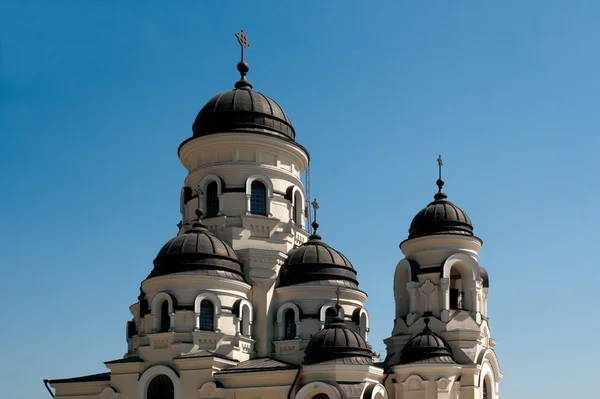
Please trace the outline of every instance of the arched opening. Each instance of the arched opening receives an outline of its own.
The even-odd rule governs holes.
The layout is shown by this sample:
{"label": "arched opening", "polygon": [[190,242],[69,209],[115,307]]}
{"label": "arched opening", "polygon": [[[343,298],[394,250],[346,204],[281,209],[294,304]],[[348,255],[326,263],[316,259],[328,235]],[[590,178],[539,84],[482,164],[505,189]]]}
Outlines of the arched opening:
{"label": "arched opening", "polygon": [[250,321],[250,310],[248,306],[243,304],[242,308],[241,317],[241,334],[246,337],[250,337],[251,336],[251,332],[250,330],[251,326]]}
{"label": "arched opening", "polygon": [[293,213],[294,223],[298,226],[302,226],[303,204],[302,197],[299,191],[294,192],[294,200]]}
{"label": "arched opening", "polygon": [[367,315],[365,311],[360,314],[359,329],[359,333],[364,340],[367,341],[368,325]]}
{"label": "arched opening", "polygon": [[325,319],[324,326],[326,328],[330,326],[333,322],[334,318],[336,317],[337,313],[333,308],[328,308],[326,311],[325,315]]}
{"label": "arched opening", "polygon": [[210,331],[214,331],[214,304],[209,300],[205,299],[200,302],[199,326],[199,330]]}
{"label": "arched opening", "polygon": [[207,185],[206,190],[205,199],[206,197],[206,217],[214,217],[218,215],[219,209],[219,204],[218,187],[217,182],[213,181]]}
{"label": "arched opening", "polygon": [[471,276],[473,274],[468,265],[458,263],[453,265],[450,269],[449,301],[449,308],[452,310],[470,310],[470,301],[469,294],[472,287],[474,278]]}
{"label": "arched opening", "polygon": [[161,374],[153,378],[150,382],[148,386],[146,398],[149,399],[174,399],[174,386],[172,381],[167,375]]}
{"label": "arched opening", "polygon": [[311,399],[329,399],[329,396],[323,393],[320,393],[314,396],[313,395]]}
{"label": "arched opening", "polygon": [[160,313],[160,320],[159,331],[162,332],[168,332],[170,328],[170,323],[169,304],[167,300],[163,300],[161,304]]}
{"label": "arched opening", "polygon": [[484,380],[483,381],[482,394],[482,398],[485,399],[492,399],[491,386],[489,379],[489,376],[485,376]]}
{"label": "arched opening", "polygon": [[266,198],[266,188],[264,184],[260,181],[254,180],[251,184],[250,209],[250,214],[267,215]]}
{"label": "arched opening", "polygon": [[293,309],[289,309],[285,312],[284,319],[284,339],[294,339],[296,336],[296,328],[295,313]]}
{"label": "arched opening", "polygon": [[410,302],[409,295],[407,287],[407,283],[409,282],[409,272],[406,267],[398,268],[395,274],[394,289],[395,302],[396,310],[396,318],[398,319],[405,316],[409,313],[410,309]]}

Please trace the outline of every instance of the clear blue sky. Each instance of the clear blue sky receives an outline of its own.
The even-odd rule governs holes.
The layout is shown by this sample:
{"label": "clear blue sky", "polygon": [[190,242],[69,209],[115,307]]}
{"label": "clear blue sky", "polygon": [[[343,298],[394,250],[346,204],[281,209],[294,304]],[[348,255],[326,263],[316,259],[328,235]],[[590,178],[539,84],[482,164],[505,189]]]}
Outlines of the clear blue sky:
{"label": "clear blue sky", "polygon": [[449,198],[468,212],[484,245],[480,260],[490,273],[489,315],[504,378],[500,392],[504,399],[592,398],[600,365],[596,334],[599,328],[597,250],[600,224],[598,179],[600,64],[600,3],[592,0],[418,1],[235,2],[93,1],[3,1],[0,7],[0,223],[0,287],[4,301],[0,339],[0,385],[6,399],[49,398],[41,379],[70,377],[105,371],[102,362],[120,357],[126,352],[125,325],[140,285],[161,245],[175,234],[179,215],[179,191],[186,173],[177,158],[177,145],[191,135],[191,125],[199,109],[212,95],[230,89],[237,78],[238,45],[233,33],[244,28],[252,44],[247,53],[254,88],[278,100],[293,120],[299,141],[312,155],[312,194],[319,199],[322,236],[353,261],[372,316],[371,344],[382,352],[393,323],[392,277],[412,216],[433,198],[439,153],[444,155],[446,188]]}

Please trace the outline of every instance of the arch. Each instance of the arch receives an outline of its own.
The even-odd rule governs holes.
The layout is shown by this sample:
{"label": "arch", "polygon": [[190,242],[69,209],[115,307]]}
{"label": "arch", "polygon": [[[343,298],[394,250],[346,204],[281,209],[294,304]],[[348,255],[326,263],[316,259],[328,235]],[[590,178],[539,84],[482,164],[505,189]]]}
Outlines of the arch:
{"label": "arch", "polygon": [[355,323],[359,326],[359,333],[365,341],[368,341],[368,333],[370,330],[370,317],[367,310],[361,307],[362,308],[356,308],[353,313],[352,318]]}
{"label": "arch", "polygon": [[116,398],[118,397],[118,393],[115,388],[111,387],[106,387],[100,392],[99,396],[102,398],[107,399],[111,399]]}
{"label": "arch", "polygon": [[482,373],[483,375],[484,368],[488,367],[493,377],[493,383],[500,381],[502,379],[502,375],[500,372],[500,367],[496,355],[492,349],[486,349],[479,354],[476,364],[481,365],[482,369]]}
{"label": "arch", "polygon": [[[289,314],[288,311],[293,311],[293,320],[295,323],[295,338],[299,338],[301,334],[301,325],[300,320],[301,314],[301,310],[295,303],[288,302],[279,307],[277,314],[277,324],[279,328],[279,340],[287,339],[291,339],[288,336],[286,339],[286,314],[289,318]],[[292,322],[289,320],[288,318],[288,322]]]}
{"label": "arch", "polygon": [[294,223],[296,225],[300,227],[304,227],[304,195],[302,191],[299,187],[295,186],[291,186],[291,196],[290,200],[292,204],[291,213],[291,219]]}
{"label": "arch", "polygon": [[236,317],[236,332],[246,337],[251,337],[251,331],[253,320],[253,307],[251,303],[245,299],[238,299],[234,304],[232,308],[232,312]]}
{"label": "arch", "polygon": [[382,384],[376,383],[374,384],[370,384],[366,386],[360,399],[388,399],[388,395],[385,388]]}
{"label": "arch", "polygon": [[221,302],[219,298],[214,294],[210,292],[205,292],[197,296],[194,302],[195,324],[195,329],[196,331],[200,330],[200,318],[202,311],[202,302],[206,300],[210,302],[213,306],[214,315],[213,324],[213,331],[220,332],[220,328],[219,324],[221,312]]}
{"label": "arch", "polygon": [[[200,188],[202,193],[200,199],[201,208],[205,213],[205,217],[211,217],[218,216],[223,214],[223,203],[222,199],[223,193],[223,189],[225,185],[223,179],[218,176],[213,174],[209,174],[204,176],[200,181],[198,185]],[[209,208],[207,200],[208,200],[208,196],[209,186],[212,182],[216,184],[216,194],[218,202],[218,211],[213,215],[209,215],[208,208]]]}
{"label": "arch", "polygon": [[[174,305],[175,301],[173,296],[166,292],[161,292],[154,296],[151,303],[151,313],[154,323],[153,332],[165,332],[162,327],[167,325],[167,322],[163,319],[165,315],[165,311],[169,318],[168,323],[169,327],[166,331],[172,331],[174,328]],[[168,305],[165,310],[164,306],[165,301]]]}
{"label": "arch", "polygon": [[171,368],[164,365],[155,365],[146,370],[140,377],[137,384],[136,393],[136,399],[146,399],[148,386],[154,377],[161,375],[165,375],[170,378],[174,388],[174,399],[182,399],[182,387],[180,379],[177,373]]}
{"label": "arch", "polygon": [[246,210],[246,214],[252,214],[251,204],[252,190],[252,184],[257,181],[263,183],[265,187],[266,191],[265,204],[265,212],[266,216],[272,216],[271,207],[271,200],[273,197],[273,186],[271,180],[267,177],[263,175],[258,174],[254,174],[249,177],[246,181],[246,193],[247,201]]}
{"label": "arch", "polygon": [[444,294],[447,299],[444,304],[446,309],[470,310],[477,316],[480,311],[481,283],[480,268],[476,261],[470,256],[463,254],[454,254],[445,260],[442,267],[442,279],[448,282],[448,289]]}
{"label": "arch", "polygon": [[393,284],[395,304],[396,320],[405,316],[410,312],[410,298],[407,286],[408,282],[414,281],[413,276],[413,264],[407,259],[403,259],[397,264],[394,275],[394,282]]}
{"label": "arch", "polygon": [[[325,326],[326,328],[327,316],[327,312],[331,310],[335,311],[334,312],[334,317],[337,313],[336,308],[336,303],[335,301],[331,301],[321,306],[319,313],[319,319],[321,328],[322,330]],[[340,315],[343,319],[345,315],[342,307],[340,307]]]}
{"label": "arch", "polygon": [[482,391],[482,398],[485,399],[492,399],[493,397],[492,386],[489,375],[485,375],[483,379],[483,384],[481,389]]}
{"label": "arch", "polygon": [[415,391],[420,390],[422,389],[422,385],[424,381],[422,377],[418,375],[410,375],[403,383],[403,384],[408,391]]}
{"label": "arch", "polygon": [[336,388],[329,384],[322,382],[312,382],[303,386],[296,394],[295,399],[311,399],[317,395],[322,394],[327,395],[331,399],[341,399],[342,397],[340,393]]}
{"label": "arch", "polygon": [[451,381],[447,378],[445,377],[441,377],[435,382],[437,382],[438,390],[442,391],[446,391],[450,390]]}

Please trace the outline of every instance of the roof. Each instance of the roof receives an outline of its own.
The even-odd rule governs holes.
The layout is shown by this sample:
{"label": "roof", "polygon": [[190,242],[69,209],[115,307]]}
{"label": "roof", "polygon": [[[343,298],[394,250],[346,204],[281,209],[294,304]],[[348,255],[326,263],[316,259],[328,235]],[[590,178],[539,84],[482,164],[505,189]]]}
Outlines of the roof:
{"label": "roof", "polygon": [[300,284],[323,285],[343,286],[354,289],[358,288],[357,274],[354,268],[348,259],[341,253],[322,241],[321,237],[315,232],[310,236],[308,241],[288,252],[286,261],[281,267],[278,287],[283,287]]}
{"label": "roof", "polygon": [[245,372],[258,372],[269,371],[298,369],[300,366],[287,363],[277,360],[266,357],[262,358],[257,358],[249,360],[242,362],[237,365],[230,368],[224,369],[216,373],[217,374],[244,373]]}
{"label": "roof", "polygon": [[138,356],[130,356],[132,357],[121,358],[123,359],[118,359],[110,361],[104,362],[104,364],[112,364],[129,363],[142,362],[143,360]]}
{"label": "roof", "polygon": [[469,217],[464,211],[454,204],[447,200],[447,196],[442,190],[443,180],[437,179],[439,190],[434,197],[434,201],[430,203],[424,208],[416,214],[411,223],[409,230],[409,239],[425,236],[441,234],[451,234],[473,236],[473,228],[472,223]]}
{"label": "roof", "polygon": [[51,384],[75,383],[92,382],[110,381],[111,372],[102,373],[70,378],[61,379],[47,380],[46,381]]}
{"label": "roof", "polygon": [[[244,282],[242,264],[234,250],[226,243],[209,232],[204,224],[198,219],[192,226],[190,230],[170,240],[162,247],[154,261],[154,267],[148,278],[179,273],[190,273],[211,275],[229,278]],[[203,214],[198,211],[199,219]]]}

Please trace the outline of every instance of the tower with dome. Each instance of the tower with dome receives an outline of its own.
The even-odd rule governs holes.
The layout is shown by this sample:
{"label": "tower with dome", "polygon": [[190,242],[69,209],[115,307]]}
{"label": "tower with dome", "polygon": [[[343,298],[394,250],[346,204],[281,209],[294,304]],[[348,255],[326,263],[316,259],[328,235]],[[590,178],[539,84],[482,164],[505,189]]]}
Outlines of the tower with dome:
{"label": "tower with dome", "polygon": [[316,217],[317,203],[313,200],[314,220],[309,222],[311,200],[301,178],[309,166],[309,151],[297,142],[291,119],[274,100],[256,91],[246,77],[250,69],[243,56],[248,41],[243,31],[236,35],[243,50],[238,69],[241,76],[232,89],[212,97],[195,117],[191,136],[178,147],[179,159],[187,171],[180,197],[181,220],[177,235],[163,244],[140,287],[136,302],[130,306],[131,320],[126,322],[127,351],[123,358],[105,361],[106,373],[44,381],[50,393],[57,399],[205,399],[281,399],[363,398],[368,399],[498,399],[501,375],[488,322],[487,305],[489,282],[487,271],[479,265],[478,252],[482,245],[467,214],[447,199],[440,170],[435,199],[413,218],[407,239],[400,244],[404,258],[397,264],[394,279],[395,318],[390,337],[385,340],[387,355],[378,360],[369,343],[370,318],[365,303],[368,295],[358,287],[361,269],[319,235]]}

